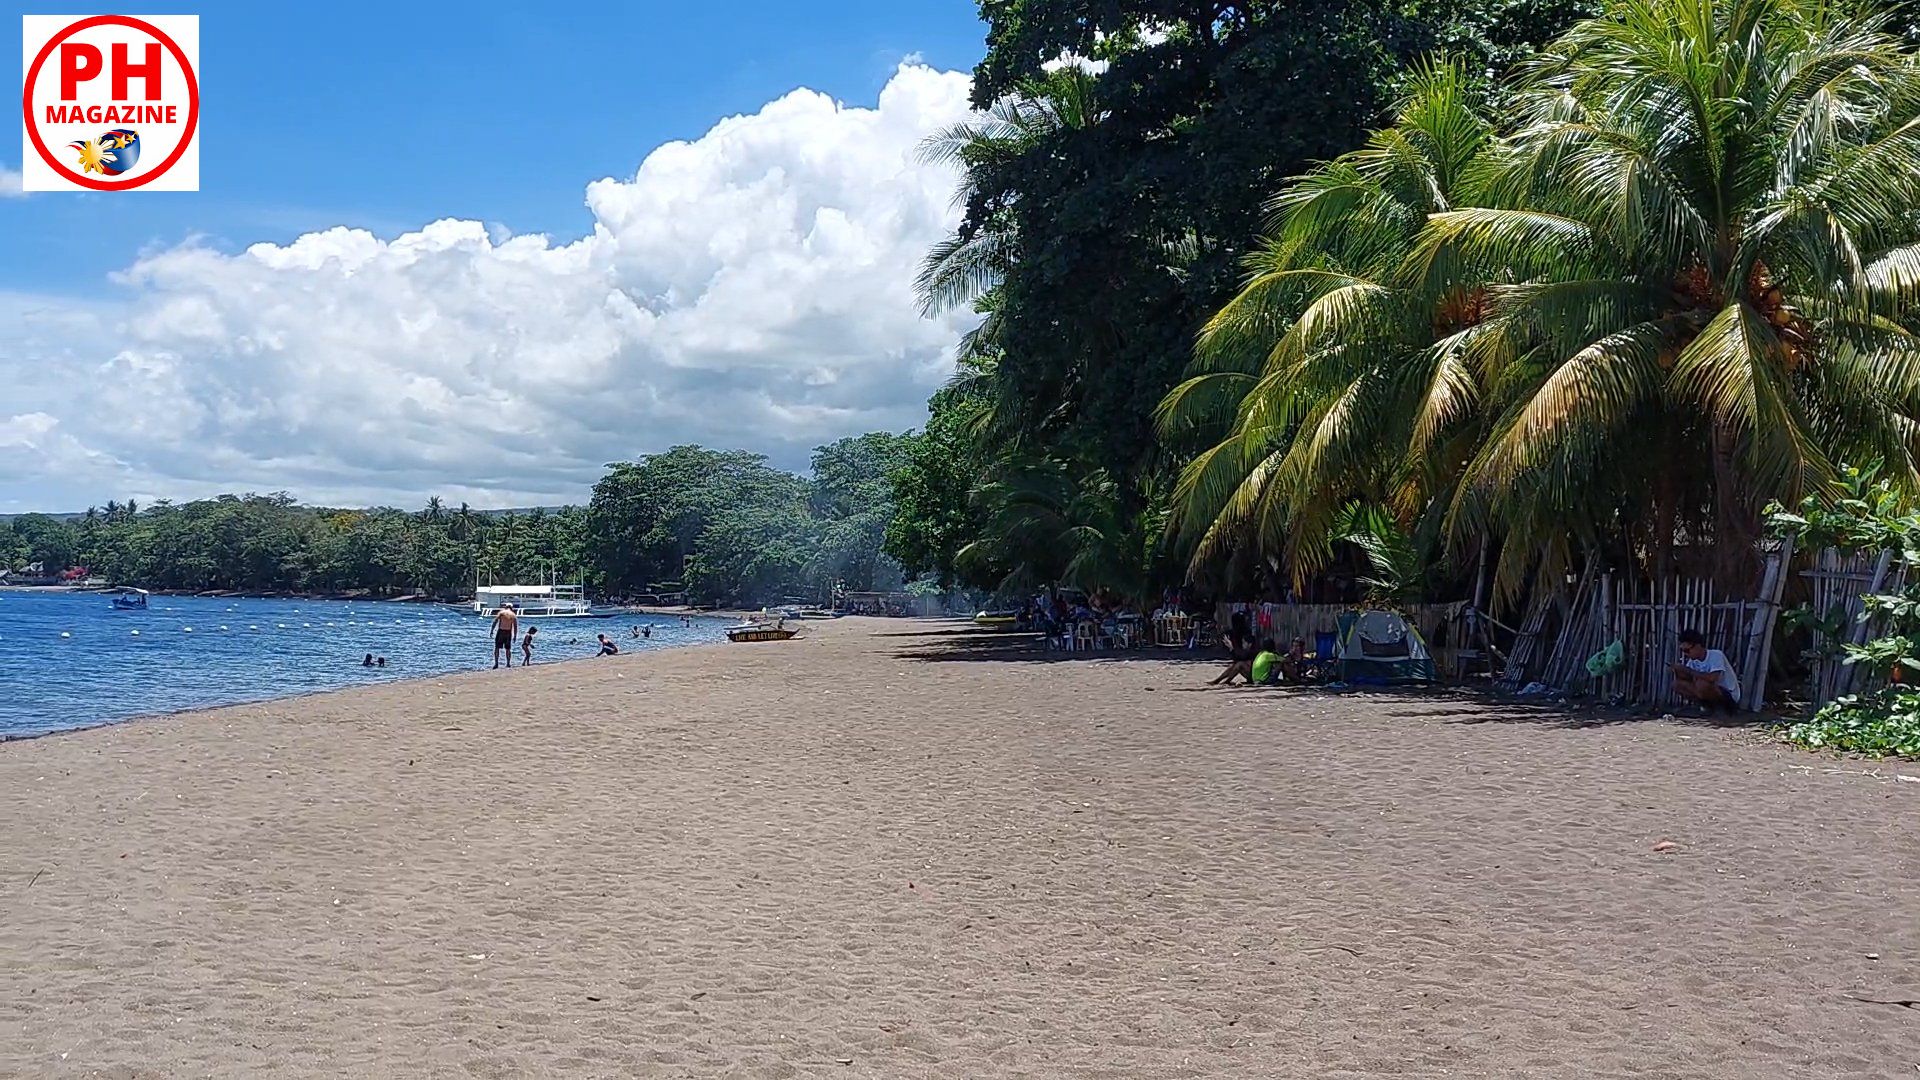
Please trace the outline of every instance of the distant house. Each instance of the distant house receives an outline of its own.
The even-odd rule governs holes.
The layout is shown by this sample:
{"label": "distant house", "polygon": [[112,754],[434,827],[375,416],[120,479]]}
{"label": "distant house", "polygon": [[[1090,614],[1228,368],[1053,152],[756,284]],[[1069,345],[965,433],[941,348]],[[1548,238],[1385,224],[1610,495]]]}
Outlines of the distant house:
{"label": "distant house", "polygon": [[[40,586],[60,584],[72,579],[68,579],[59,574],[50,574],[45,571],[42,563],[34,562],[12,570],[0,570],[0,583],[15,586]],[[85,571],[81,570],[80,578],[85,576]]]}

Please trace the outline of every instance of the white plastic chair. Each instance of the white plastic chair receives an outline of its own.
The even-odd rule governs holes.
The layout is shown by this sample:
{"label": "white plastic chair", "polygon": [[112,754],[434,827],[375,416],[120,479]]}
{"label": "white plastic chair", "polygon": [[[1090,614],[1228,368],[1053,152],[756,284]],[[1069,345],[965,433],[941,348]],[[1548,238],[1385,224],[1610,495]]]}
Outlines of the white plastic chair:
{"label": "white plastic chair", "polygon": [[1095,623],[1082,621],[1075,626],[1073,638],[1073,651],[1088,650],[1098,650],[1098,628]]}

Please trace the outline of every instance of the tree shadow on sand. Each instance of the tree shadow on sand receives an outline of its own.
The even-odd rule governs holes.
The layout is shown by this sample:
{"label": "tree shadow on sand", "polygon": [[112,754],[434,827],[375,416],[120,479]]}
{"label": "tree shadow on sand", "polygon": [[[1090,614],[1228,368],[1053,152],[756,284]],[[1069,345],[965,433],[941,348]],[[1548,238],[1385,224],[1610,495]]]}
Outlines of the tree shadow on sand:
{"label": "tree shadow on sand", "polygon": [[[1296,686],[1215,688],[1201,681],[1189,686],[1163,687],[1174,691],[1273,694],[1277,701],[1315,695],[1373,698],[1383,705],[1382,716],[1466,725],[1503,724],[1577,730],[1653,722],[1732,730],[1763,728],[1777,722],[1775,717],[1761,713],[1699,715],[1640,711],[1588,704],[1519,699],[1501,695],[1483,687]],[[1191,650],[1156,647],[1071,653],[1048,649],[1040,634],[980,628],[964,620],[879,633],[881,637],[901,639],[903,647],[894,653],[894,659],[928,663],[980,662],[1061,664],[1139,661],[1164,663],[1220,671],[1227,659],[1212,650]]]}
{"label": "tree shadow on sand", "polygon": [[1514,700],[1487,690],[1456,690],[1451,698],[1433,701],[1436,707],[1393,710],[1383,714],[1390,717],[1437,720],[1450,724],[1471,725],[1490,724],[1529,725],[1573,730],[1615,727],[1628,724],[1655,723],[1733,730],[1765,728],[1778,721],[1766,713],[1711,714],[1703,715],[1681,711],[1658,712],[1573,703]]}
{"label": "tree shadow on sand", "polygon": [[1047,648],[1043,635],[1027,632],[989,629],[958,623],[936,628],[880,632],[879,637],[911,640],[912,644],[894,653],[895,659],[932,663],[966,662],[1089,663],[1120,661],[1145,661],[1220,667],[1226,660],[1206,650],[1193,651],[1166,647],[1068,652]]}

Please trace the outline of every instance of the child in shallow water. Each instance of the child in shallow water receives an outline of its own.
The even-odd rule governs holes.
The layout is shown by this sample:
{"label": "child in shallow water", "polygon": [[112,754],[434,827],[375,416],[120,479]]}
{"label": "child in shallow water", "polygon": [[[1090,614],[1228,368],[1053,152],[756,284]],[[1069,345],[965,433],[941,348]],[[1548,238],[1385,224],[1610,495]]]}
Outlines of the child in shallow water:
{"label": "child in shallow water", "polygon": [[538,626],[529,626],[522,640],[521,647],[523,655],[523,664],[530,665],[534,646],[534,639]]}

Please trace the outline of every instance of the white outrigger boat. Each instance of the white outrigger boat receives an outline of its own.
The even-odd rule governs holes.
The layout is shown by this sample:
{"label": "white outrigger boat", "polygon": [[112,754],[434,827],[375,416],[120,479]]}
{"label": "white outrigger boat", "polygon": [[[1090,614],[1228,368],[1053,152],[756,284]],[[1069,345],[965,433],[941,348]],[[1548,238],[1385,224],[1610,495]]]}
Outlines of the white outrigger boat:
{"label": "white outrigger boat", "polygon": [[585,595],[583,585],[548,584],[544,585],[476,585],[476,596],[471,606],[473,613],[485,618],[492,618],[502,607],[511,604],[520,618],[574,618],[607,619],[615,617],[615,612],[595,612]]}

